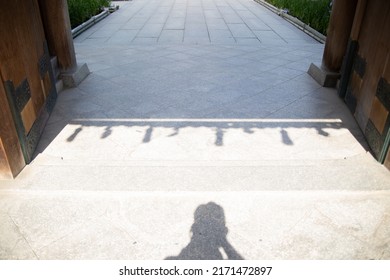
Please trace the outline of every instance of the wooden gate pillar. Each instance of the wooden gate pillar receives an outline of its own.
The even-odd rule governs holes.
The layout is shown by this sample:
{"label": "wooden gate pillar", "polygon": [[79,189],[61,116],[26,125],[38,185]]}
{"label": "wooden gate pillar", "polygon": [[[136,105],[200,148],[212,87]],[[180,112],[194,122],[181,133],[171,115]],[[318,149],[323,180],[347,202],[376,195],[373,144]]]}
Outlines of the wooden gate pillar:
{"label": "wooden gate pillar", "polygon": [[346,52],[348,41],[350,36],[355,14],[357,4],[358,0],[334,0],[333,3],[332,11],[327,33],[328,33],[323,56],[323,64],[328,70],[336,72],[340,70],[344,56]]}
{"label": "wooden gate pillar", "polygon": [[76,58],[69,16],[67,0],[39,0],[40,9],[46,37],[50,54],[57,57],[58,64],[62,79],[65,86],[72,87],[76,86],[90,73],[86,64],[78,65]]}
{"label": "wooden gate pillar", "polygon": [[345,55],[355,15],[356,8],[358,0],[334,0],[329,24],[327,33],[327,37],[321,66],[319,67],[311,63],[308,73],[318,82],[323,86],[328,87],[335,87],[340,76],[339,72]]}
{"label": "wooden gate pillar", "polygon": [[39,0],[43,24],[50,54],[57,56],[59,67],[61,71],[68,71],[74,69],[77,65],[71,30],[70,20],[69,18],[67,0]]}
{"label": "wooden gate pillar", "polygon": [[7,99],[5,90],[1,82],[0,85],[0,150],[0,179],[9,179],[13,178],[22,170],[25,165],[25,163],[22,152],[19,142],[17,132],[14,123],[11,111],[9,107]]}

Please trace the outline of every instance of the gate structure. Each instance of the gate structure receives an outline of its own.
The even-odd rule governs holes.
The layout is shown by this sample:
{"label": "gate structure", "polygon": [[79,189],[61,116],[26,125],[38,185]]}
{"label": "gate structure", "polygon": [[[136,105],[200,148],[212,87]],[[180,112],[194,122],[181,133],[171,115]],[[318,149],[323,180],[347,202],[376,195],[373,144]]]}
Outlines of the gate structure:
{"label": "gate structure", "polygon": [[[56,77],[54,73],[62,72],[69,77],[75,76],[79,68],[76,62],[66,0],[57,1],[43,0],[15,0],[11,1],[1,0],[0,21],[0,122],[0,178],[11,178],[17,175],[22,169],[27,164],[32,160],[33,154],[45,125],[54,106],[57,95],[56,86]],[[55,56],[58,61],[58,69],[53,69],[51,61]],[[80,77],[77,77],[80,83]]]}
{"label": "gate structure", "polygon": [[324,52],[322,65],[319,67],[312,64],[308,72],[323,86],[335,86],[339,77],[338,92],[340,97],[344,99],[348,107],[354,115],[368,142],[375,157],[390,170],[390,50],[390,2],[378,0],[334,0],[332,12],[328,30],[328,34]]}

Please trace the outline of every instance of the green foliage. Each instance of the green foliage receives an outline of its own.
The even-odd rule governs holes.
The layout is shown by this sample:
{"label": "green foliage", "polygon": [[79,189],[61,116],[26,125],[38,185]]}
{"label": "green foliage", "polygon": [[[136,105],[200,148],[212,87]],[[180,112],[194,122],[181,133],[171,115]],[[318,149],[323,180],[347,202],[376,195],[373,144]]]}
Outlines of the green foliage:
{"label": "green foliage", "polygon": [[328,25],[330,16],[330,6],[331,0],[264,0],[277,7],[288,10],[289,14],[296,17],[302,21],[323,34],[326,35]]}
{"label": "green foliage", "polygon": [[103,7],[107,7],[111,4],[109,0],[68,0],[67,3],[68,1],[69,14],[72,28],[76,27],[101,11]]}

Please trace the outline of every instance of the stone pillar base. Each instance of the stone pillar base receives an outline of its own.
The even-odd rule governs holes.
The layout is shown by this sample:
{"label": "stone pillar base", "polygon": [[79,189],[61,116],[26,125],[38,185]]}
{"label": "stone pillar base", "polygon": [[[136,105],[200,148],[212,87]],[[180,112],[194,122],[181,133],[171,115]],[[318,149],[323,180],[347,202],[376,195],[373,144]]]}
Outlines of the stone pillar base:
{"label": "stone pillar base", "polygon": [[90,73],[89,69],[86,63],[82,63],[84,64],[78,64],[76,69],[73,71],[68,72],[64,72],[60,74],[60,78],[61,78],[65,87],[77,87]]}
{"label": "stone pillar base", "polygon": [[325,87],[336,87],[337,84],[340,77],[340,73],[332,72],[325,69],[321,66],[320,67],[312,63],[311,64],[308,70],[308,74],[322,86]]}

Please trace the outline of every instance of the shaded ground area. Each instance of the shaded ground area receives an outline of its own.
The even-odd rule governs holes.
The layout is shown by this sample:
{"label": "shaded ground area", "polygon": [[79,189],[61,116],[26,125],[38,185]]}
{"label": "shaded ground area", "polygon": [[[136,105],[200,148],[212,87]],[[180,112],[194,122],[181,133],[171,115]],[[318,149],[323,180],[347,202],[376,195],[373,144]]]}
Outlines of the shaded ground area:
{"label": "shaded ground area", "polygon": [[389,235],[390,221],[390,174],[374,160],[353,117],[333,89],[322,89],[305,73],[311,62],[320,62],[323,46],[253,1],[247,0],[159,1],[135,0],[121,3],[121,9],[75,39],[78,60],[87,62],[93,73],[77,88],[63,91],[44,132],[34,160],[14,181],[0,181],[0,258],[81,259],[152,259],[181,258],[274,259],[390,259]]}

